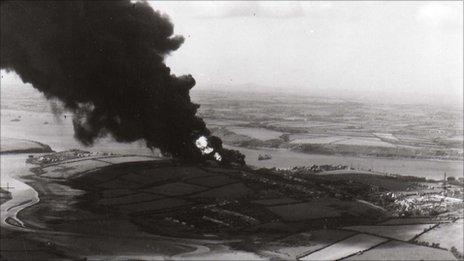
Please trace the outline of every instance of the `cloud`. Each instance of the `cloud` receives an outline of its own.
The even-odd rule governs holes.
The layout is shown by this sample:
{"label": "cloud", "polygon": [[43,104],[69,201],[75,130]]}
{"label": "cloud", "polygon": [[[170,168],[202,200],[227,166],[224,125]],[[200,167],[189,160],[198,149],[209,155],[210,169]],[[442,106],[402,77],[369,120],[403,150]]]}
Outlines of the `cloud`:
{"label": "cloud", "polygon": [[203,10],[196,16],[200,18],[225,18],[248,17],[257,17],[280,18],[287,18],[300,17],[304,15],[301,5],[297,2],[202,2],[199,7]]}
{"label": "cloud", "polygon": [[180,11],[182,8],[182,11],[192,17],[199,18],[241,18],[245,17],[268,18],[294,18],[306,16],[312,12],[324,10],[331,8],[333,3],[329,2],[301,2],[291,1],[287,2],[283,1],[234,1],[230,2],[212,1],[196,1],[192,2],[161,2],[151,3],[155,9],[161,9],[164,11]]}
{"label": "cloud", "polygon": [[462,18],[463,6],[462,2],[430,2],[425,4],[418,10],[416,18],[423,23],[433,27],[452,26],[462,25]]}
{"label": "cloud", "polygon": [[259,2],[257,3],[255,2],[248,5],[238,5],[231,9],[228,9],[225,17],[249,17],[254,16],[259,17],[282,18],[291,18],[304,16],[304,11],[299,3],[291,2]]}

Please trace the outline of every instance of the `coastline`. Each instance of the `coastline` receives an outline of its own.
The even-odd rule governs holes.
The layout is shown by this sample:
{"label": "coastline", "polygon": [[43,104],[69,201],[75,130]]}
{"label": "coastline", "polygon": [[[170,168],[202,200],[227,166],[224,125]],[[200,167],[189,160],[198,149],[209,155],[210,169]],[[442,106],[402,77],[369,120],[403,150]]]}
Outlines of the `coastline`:
{"label": "coastline", "polygon": [[33,153],[49,153],[54,152],[49,145],[36,141],[28,139],[21,139],[5,137],[1,136],[1,142],[0,155],[16,154]]}
{"label": "coastline", "polygon": [[[464,163],[461,161],[435,160],[403,159],[382,158],[370,157],[357,157],[333,155],[309,154],[298,152],[289,151],[285,149],[251,149],[225,145],[226,148],[238,150],[246,155],[245,161],[250,165],[258,167],[290,169],[296,166],[325,165],[325,164],[334,165],[340,164],[362,170],[370,170],[386,173],[410,176],[424,177],[428,179],[439,180],[443,179],[443,173],[446,172],[447,176],[453,176],[457,178],[463,177],[463,167]],[[260,154],[269,154],[272,158],[268,160],[257,160]]]}
{"label": "coastline", "polygon": [[[237,234],[232,233],[237,240],[227,239],[227,233],[213,231],[214,238],[188,238],[174,231],[183,227],[182,223],[194,219],[196,215],[185,213],[177,217],[187,217],[186,221],[179,221],[174,227],[162,219],[149,226],[157,215],[168,215],[185,207],[169,209],[165,214],[159,213],[154,216],[134,216],[130,213],[120,214],[113,208],[120,208],[119,204],[106,206],[99,202],[117,202],[127,197],[123,195],[116,195],[106,198],[109,191],[116,191],[133,186],[132,193],[146,193],[148,184],[142,181],[147,179],[159,186],[161,181],[155,180],[170,168],[174,169],[177,176],[165,175],[170,184],[188,183],[190,179],[226,175],[228,179],[232,178],[241,180],[247,186],[254,184],[251,188],[256,189],[257,184],[279,182],[285,189],[286,185],[293,192],[284,194],[301,201],[295,193],[300,190],[305,192],[304,186],[293,185],[293,177],[264,171],[224,169],[204,166],[190,173],[196,167],[173,164],[156,164],[149,168],[153,173],[146,177],[140,176],[149,165],[129,162],[118,164],[119,160],[110,165],[95,169],[86,170],[89,161],[96,160],[91,157],[65,161],[43,166],[51,172],[57,167],[65,173],[58,178],[53,178],[41,171],[20,178],[37,191],[41,202],[19,212],[19,217],[33,233],[28,234],[33,242],[49,242],[61,246],[65,246],[67,250],[50,248],[45,251],[50,254],[59,254],[69,258],[92,257],[99,258],[126,257],[135,259],[155,255],[161,258],[209,258],[219,255],[239,256],[245,259],[271,258],[277,253],[262,250],[270,247],[264,243],[276,240],[274,236],[290,235],[301,231],[315,229],[324,224],[324,220],[312,219],[309,224],[302,221],[281,221],[281,223],[265,223]],[[316,201],[303,201],[303,203],[283,203],[290,204],[320,204],[339,205],[345,211],[362,214],[356,218],[346,216],[343,222],[336,217],[330,217],[332,211],[318,205],[321,211],[329,215],[325,222],[329,221],[329,229],[337,229],[344,224],[356,227],[371,226],[377,223],[391,220],[391,215],[378,220],[366,217],[366,210],[382,213],[388,211],[381,206],[362,199],[353,202],[347,199],[318,196]],[[255,210],[257,205],[249,205],[248,200],[238,199],[241,204],[222,213],[236,213],[232,217],[252,221],[240,212],[252,206]],[[147,249],[136,255],[126,255],[122,252],[112,252],[115,248],[120,247],[118,242],[124,242],[122,249],[140,249],[145,244],[158,246],[157,250]],[[318,175],[313,182],[322,182],[326,179],[345,179],[345,175]],[[261,235],[263,243],[250,243],[246,236],[239,234],[249,233]],[[141,203],[133,202],[122,206],[138,211],[142,210],[136,205]],[[185,196],[168,196],[167,199],[192,200],[189,194]],[[159,233],[149,227],[163,227],[165,233]],[[199,200],[194,207],[208,205],[207,201]],[[266,231],[274,226],[281,228],[268,235]],[[285,207],[285,205],[270,205],[268,209]],[[140,230],[139,222],[148,227]],[[338,188],[329,194],[337,196]],[[123,159],[124,155],[114,155],[115,158]],[[75,172],[71,169],[76,167],[83,170]],[[121,184],[110,181],[125,180]],[[310,189],[307,193],[312,196],[314,191]],[[314,215],[310,212],[297,215],[304,215]],[[369,175],[373,180],[377,179],[375,175]],[[201,186],[209,186],[202,183],[194,183]],[[134,224],[132,219],[136,217],[138,221]],[[405,187],[402,180],[398,185]],[[236,192],[232,190],[220,194]],[[99,255],[95,251],[96,246],[99,250]],[[285,217],[287,213],[279,211]],[[442,222],[448,222],[445,216]],[[198,172],[193,177],[188,176]],[[101,240],[105,238],[114,240]],[[381,180],[385,177],[378,176]]]}

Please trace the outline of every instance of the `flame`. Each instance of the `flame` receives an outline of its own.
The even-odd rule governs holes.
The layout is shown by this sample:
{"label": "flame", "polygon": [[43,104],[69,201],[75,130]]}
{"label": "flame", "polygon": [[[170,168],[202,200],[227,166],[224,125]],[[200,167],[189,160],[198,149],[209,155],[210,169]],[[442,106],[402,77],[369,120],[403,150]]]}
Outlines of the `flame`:
{"label": "flame", "polygon": [[214,150],[213,148],[208,145],[208,141],[206,137],[204,136],[200,136],[195,142],[196,147],[199,148],[203,155],[205,154],[209,154],[213,152]]}
{"label": "flame", "polygon": [[195,141],[195,145],[201,150],[203,150],[208,147],[208,142],[206,137],[205,136],[201,136]]}
{"label": "flame", "polygon": [[[202,155],[209,154],[211,154],[214,150],[213,148],[208,145],[208,139],[204,136],[200,136],[195,142],[196,147],[201,150]],[[216,159],[214,160],[220,161],[222,160],[222,156],[217,152],[215,152],[213,156]]]}
{"label": "flame", "polygon": [[221,155],[217,152],[213,155],[214,157],[217,161],[221,161],[222,159]]}

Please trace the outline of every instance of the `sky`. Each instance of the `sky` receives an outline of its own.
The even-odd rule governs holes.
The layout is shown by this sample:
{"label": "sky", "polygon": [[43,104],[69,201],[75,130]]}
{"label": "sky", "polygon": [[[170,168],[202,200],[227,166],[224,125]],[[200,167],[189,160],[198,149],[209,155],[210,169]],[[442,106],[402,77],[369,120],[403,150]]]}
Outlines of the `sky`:
{"label": "sky", "polygon": [[[383,2],[368,1],[364,2],[327,2],[192,2],[150,1],[150,6],[169,16],[175,27],[175,33],[185,36],[185,43],[165,60],[175,74],[192,74],[198,85],[193,89],[238,89],[248,91],[287,91],[306,95],[339,96],[426,102],[427,101],[462,104],[463,90],[463,7],[462,1],[448,2],[413,1]],[[2,81],[13,82],[20,79],[2,71]]]}

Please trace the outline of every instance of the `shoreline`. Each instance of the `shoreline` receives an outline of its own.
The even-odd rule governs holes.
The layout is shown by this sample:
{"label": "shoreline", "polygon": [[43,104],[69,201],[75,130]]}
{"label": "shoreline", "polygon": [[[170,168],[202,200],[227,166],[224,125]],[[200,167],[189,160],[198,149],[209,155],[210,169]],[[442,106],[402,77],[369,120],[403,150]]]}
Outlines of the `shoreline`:
{"label": "shoreline", "polygon": [[33,140],[29,139],[25,139],[6,137],[0,137],[1,143],[0,155],[12,155],[16,154],[39,153],[50,153],[54,152],[49,145]]}
{"label": "shoreline", "polygon": [[[309,166],[314,164],[319,165],[346,165],[357,169],[378,171],[383,173],[394,174],[405,176],[410,176],[423,177],[429,179],[439,180],[443,178],[443,173],[446,172],[448,176],[453,176],[457,178],[462,177],[463,169],[464,166],[463,161],[447,160],[437,160],[382,158],[378,157],[358,157],[338,155],[310,154],[300,152],[290,151],[286,149],[278,148],[272,148],[252,149],[241,147],[225,145],[226,148],[237,150],[246,155],[245,161],[250,165],[258,167],[263,167],[270,168],[274,167],[282,169],[290,169],[296,166]],[[258,160],[259,154],[269,154],[272,158],[268,160]]]}
{"label": "shoreline", "polygon": [[420,157],[395,157],[377,156],[365,155],[349,154],[327,153],[328,154],[320,153],[313,153],[296,150],[292,150],[291,148],[282,148],[260,147],[244,147],[227,144],[223,145],[238,150],[241,148],[243,149],[256,150],[263,150],[272,151],[289,152],[298,153],[307,155],[322,156],[348,157],[353,158],[374,159],[397,160],[410,160],[440,162],[449,163],[464,162],[464,158],[458,159],[459,158],[453,159],[442,159],[438,158]]}
{"label": "shoreline", "polygon": [[11,198],[3,203],[1,205],[2,216],[1,223],[2,228],[18,231],[29,232],[34,229],[25,226],[24,221],[19,218],[21,212],[24,210],[37,204],[40,200],[38,192],[34,187],[29,184],[28,178],[32,173],[27,173],[30,169],[26,162],[27,156],[26,154],[9,154],[5,155],[2,155],[2,165],[6,163],[5,161],[14,160],[19,165],[8,169],[2,174],[8,177],[2,176],[2,184],[5,180],[9,186],[11,186],[10,192]]}

